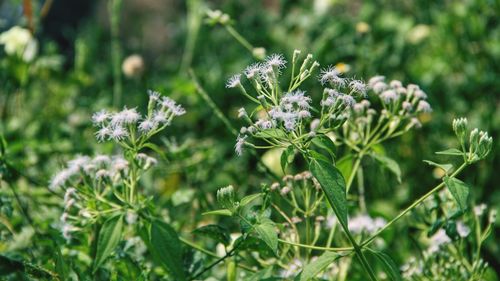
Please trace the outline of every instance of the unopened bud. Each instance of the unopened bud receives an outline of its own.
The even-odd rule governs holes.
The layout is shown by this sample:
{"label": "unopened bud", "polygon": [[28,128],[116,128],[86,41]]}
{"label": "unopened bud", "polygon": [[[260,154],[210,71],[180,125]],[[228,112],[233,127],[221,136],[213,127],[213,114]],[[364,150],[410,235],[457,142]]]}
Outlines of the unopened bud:
{"label": "unopened bud", "polygon": [[456,118],[458,119],[454,119],[452,124],[453,128],[453,129],[459,140],[461,144],[464,144],[466,140],[467,126],[468,122],[466,118]]}
{"label": "unopened bud", "polygon": [[232,185],[229,185],[229,186],[221,188],[217,191],[217,200],[221,207],[228,209],[234,212],[237,205],[235,201],[235,196],[234,189]]}

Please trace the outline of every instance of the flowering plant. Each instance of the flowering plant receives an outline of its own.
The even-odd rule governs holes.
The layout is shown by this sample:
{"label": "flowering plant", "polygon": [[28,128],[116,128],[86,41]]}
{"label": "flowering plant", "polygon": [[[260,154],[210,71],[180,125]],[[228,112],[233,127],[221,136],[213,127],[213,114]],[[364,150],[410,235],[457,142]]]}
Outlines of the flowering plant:
{"label": "flowering plant", "polygon": [[[322,273],[326,276],[345,276],[359,264],[370,280],[378,280],[381,276],[370,261],[372,256],[382,264],[386,275],[395,280],[401,280],[400,272],[394,262],[378,243],[370,246],[373,241],[384,242],[379,236],[396,222],[446,185],[458,207],[457,216],[461,215],[467,210],[469,193],[467,185],[455,177],[467,166],[486,157],[491,149],[492,141],[488,134],[475,129],[469,132],[464,118],[454,120],[453,127],[462,149],[450,149],[437,153],[462,157],[463,163],[457,169],[450,164],[440,164],[430,161],[426,162],[443,170],[445,175],[442,182],[388,222],[384,218],[368,216],[369,206],[365,199],[365,185],[362,162],[364,158],[370,157],[393,173],[401,183],[401,170],[395,161],[380,152],[381,143],[421,126],[417,115],[431,113],[431,107],[426,100],[427,96],[416,84],[405,86],[399,81],[386,82],[384,76],[375,76],[366,83],[360,80],[345,77],[337,67],[329,67],[320,71],[319,81],[323,87],[318,106],[313,105],[316,98],[299,89],[319,66],[310,53],[300,61],[300,51],[295,51],[292,58],[290,80],[284,91],[280,82],[286,63],[283,55],[271,55],[262,63],[251,64],[242,74],[233,75],[225,85],[229,88],[236,88],[256,106],[251,111],[241,108],[237,114],[249,124],[241,128],[235,147],[236,153],[241,156],[245,146],[260,149],[282,149],[281,166],[284,171],[301,156],[307,164],[310,171],[294,176],[285,176],[282,181],[263,186],[261,193],[247,196],[237,201],[232,185],[221,189],[216,194],[222,209],[206,213],[233,216],[241,222],[241,236],[234,243],[226,258],[248,247],[245,242],[254,239],[260,240],[270,252],[259,250],[257,261],[261,266],[272,265],[278,269],[282,277],[309,280]],[[253,276],[274,276],[273,267],[269,267]],[[349,217],[349,207],[352,201],[357,201],[357,215]],[[356,178],[358,188],[355,200],[350,199],[352,185]],[[470,268],[468,272],[473,276],[480,276],[481,269]],[[243,77],[247,79],[255,94],[249,92]],[[338,154],[341,147],[343,155]],[[319,257],[314,254],[322,253]]]}

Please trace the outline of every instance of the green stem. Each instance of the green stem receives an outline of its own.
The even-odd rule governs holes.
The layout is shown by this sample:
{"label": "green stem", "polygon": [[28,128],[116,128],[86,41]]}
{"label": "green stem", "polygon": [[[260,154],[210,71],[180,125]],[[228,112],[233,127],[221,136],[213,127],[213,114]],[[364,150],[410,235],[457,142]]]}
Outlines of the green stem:
{"label": "green stem", "polygon": [[[409,206],[390,221],[383,227],[370,237],[361,243],[362,248],[372,242],[375,238],[406,214],[436,192],[440,189],[445,185],[444,181],[443,181],[427,193],[421,197]],[[456,177],[467,165],[467,163],[463,163],[454,173],[450,175],[450,178]]]}
{"label": "green stem", "polygon": [[229,25],[224,25],[224,26],[229,33],[244,47],[251,52],[253,56],[253,51],[254,47],[240,34],[231,26]]}
{"label": "green stem", "polygon": [[111,54],[112,62],[113,84],[113,105],[118,108],[121,104],[122,90],[121,63],[121,48],[119,40],[120,14],[123,0],[111,0],[109,3],[110,20],[111,36]]}

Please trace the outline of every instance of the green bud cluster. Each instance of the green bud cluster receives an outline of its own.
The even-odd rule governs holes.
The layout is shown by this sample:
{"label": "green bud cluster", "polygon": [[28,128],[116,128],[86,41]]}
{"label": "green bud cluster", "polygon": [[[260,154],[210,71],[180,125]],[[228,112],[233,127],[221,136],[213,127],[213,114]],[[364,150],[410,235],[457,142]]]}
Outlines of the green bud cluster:
{"label": "green bud cluster", "polygon": [[487,134],[489,133],[480,130],[476,128],[471,131],[468,138],[469,144],[469,148],[466,152],[465,145],[467,139],[467,135],[468,131],[467,126],[468,122],[466,118],[458,118],[453,120],[453,129],[460,143],[469,163],[473,163],[480,160],[485,158],[491,150],[493,141],[492,137]]}
{"label": "green bud cluster", "polygon": [[217,191],[217,200],[220,206],[229,210],[234,213],[239,205],[237,201],[236,203],[235,196],[234,188],[231,184],[229,186],[221,188]]}

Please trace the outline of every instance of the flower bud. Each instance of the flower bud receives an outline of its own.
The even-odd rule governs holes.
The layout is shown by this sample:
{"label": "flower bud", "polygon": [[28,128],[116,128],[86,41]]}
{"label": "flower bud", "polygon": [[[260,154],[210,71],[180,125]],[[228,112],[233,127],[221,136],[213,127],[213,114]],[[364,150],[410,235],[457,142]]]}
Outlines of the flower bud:
{"label": "flower bud", "polygon": [[464,144],[466,140],[467,126],[468,122],[466,118],[456,118],[458,119],[454,119],[452,124],[453,128],[453,129],[459,140],[461,144]]}
{"label": "flower bud", "polygon": [[237,206],[236,202],[235,201],[235,196],[234,189],[232,185],[229,185],[229,186],[221,188],[217,191],[217,200],[221,207],[228,209],[234,212]]}
{"label": "flower bud", "polygon": [[255,58],[259,60],[263,60],[266,56],[266,49],[262,47],[257,47],[252,49],[252,54]]}
{"label": "flower bud", "polygon": [[476,153],[477,148],[479,139],[479,130],[476,128],[471,131],[469,141],[470,148],[469,148],[471,153]]}
{"label": "flower bud", "polygon": [[485,132],[481,131],[478,145],[477,153],[479,158],[482,159],[486,157],[489,153],[492,147],[492,137],[489,137],[487,132]]}

